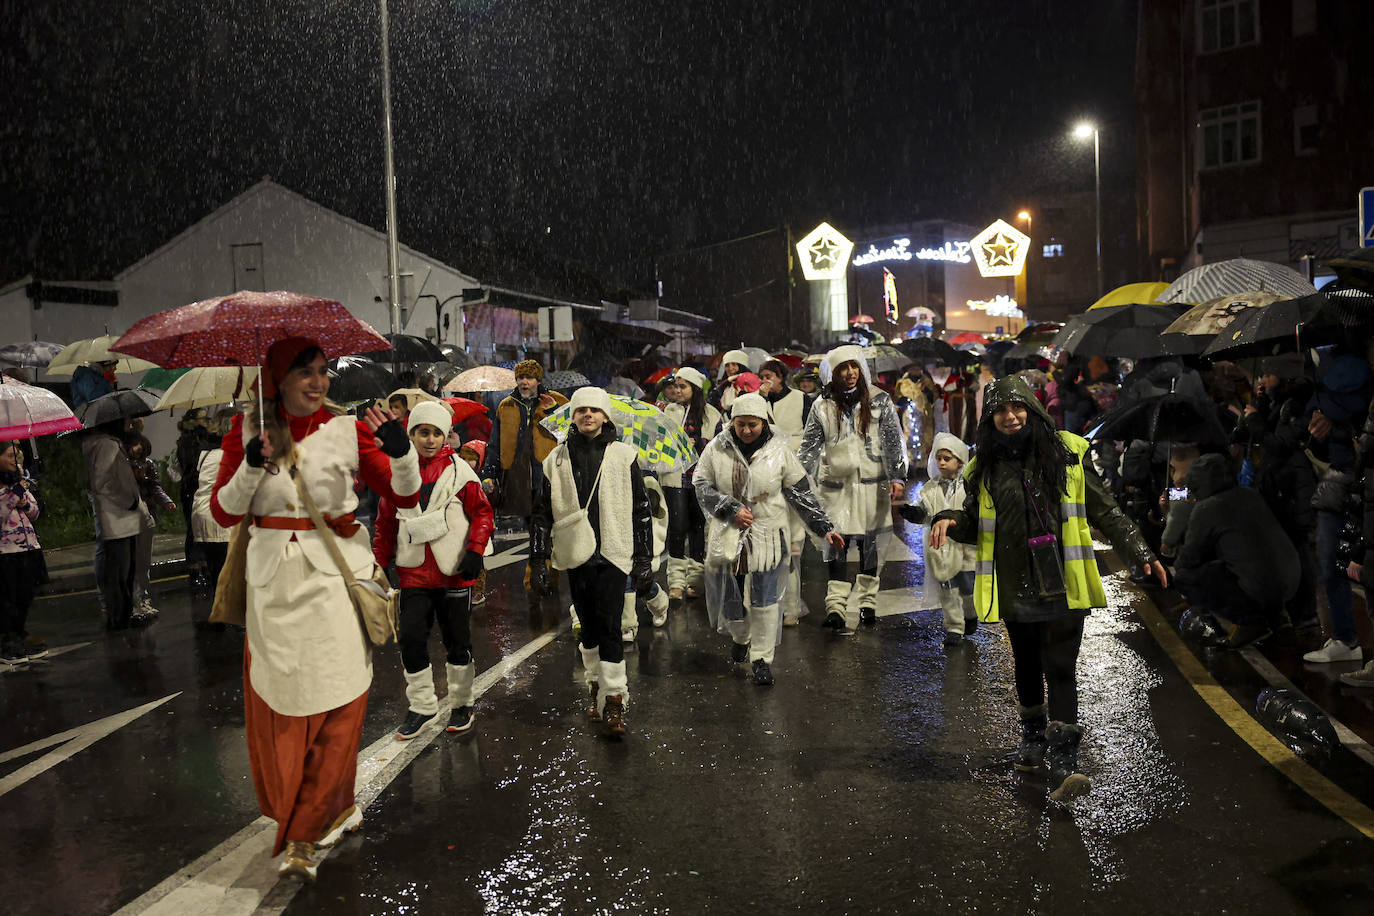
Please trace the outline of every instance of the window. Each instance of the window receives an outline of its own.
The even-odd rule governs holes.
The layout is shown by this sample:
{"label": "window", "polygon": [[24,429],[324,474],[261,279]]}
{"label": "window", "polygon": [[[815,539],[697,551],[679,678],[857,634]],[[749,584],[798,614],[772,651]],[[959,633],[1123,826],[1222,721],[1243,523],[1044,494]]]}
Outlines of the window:
{"label": "window", "polygon": [[1320,125],[1318,119],[1318,107],[1313,105],[1295,107],[1293,114],[1295,153],[1299,155],[1310,154],[1317,151],[1320,134]]}
{"label": "window", "polygon": [[1248,164],[1260,161],[1260,107],[1257,101],[1200,111],[1198,120],[1203,169]]}
{"label": "window", "polygon": [[1207,53],[1224,50],[1258,42],[1257,0],[1199,0],[1199,53]]}
{"label": "window", "polygon": [[1052,241],[1042,246],[1042,258],[1059,258],[1064,256],[1063,244]]}

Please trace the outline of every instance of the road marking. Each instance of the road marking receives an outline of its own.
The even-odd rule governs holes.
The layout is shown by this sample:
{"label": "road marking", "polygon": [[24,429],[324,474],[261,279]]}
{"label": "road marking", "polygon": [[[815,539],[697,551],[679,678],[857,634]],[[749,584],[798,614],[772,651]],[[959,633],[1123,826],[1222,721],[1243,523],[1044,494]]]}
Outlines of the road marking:
{"label": "road marking", "polygon": [[66,760],[102,738],[131,723],[153,709],[181,694],[177,692],[141,706],[76,727],[0,754],[0,763],[26,756],[57,745],[61,747],[24,766],[0,780],[0,796],[4,795]]}
{"label": "road marking", "polygon": [[1190,685],[1223,721],[1257,753],[1309,795],[1368,838],[1374,839],[1374,811],[1333,783],[1270,733],[1230,695],[1195,656],[1148,598],[1137,605],[1137,612],[1158,643],[1171,658]]}
{"label": "road marking", "polygon": [[501,568],[505,566],[524,561],[528,556],[528,544],[522,544],[496,553],[484,560],[484,568],[489,571]]}
{"label": "road marking", "polygon": [[32,665],[44,666],[53,658],[90,645],[90,641],[47,649],[45,656],[35,658],[30,658],[23,665],[0,668],[0,674],[6,674],[31,670]]}
{"label": "road marking", "polygon": [[[259,818],[120,909],[118,914],[166,914],[172,916],[211,913],[221,916],[262,912],[281,913],[289,904],[302,885],[294,881],[279,882],[270,854],[277,827],[276,822],[264,816]],[[390,731],[359,754],[355,800],[360,809],[366,809],[407,766],[445,730],[442,716],[409,742],[398,742]],[[477,699],[566,630],[570,624],[565,620],[559,627],[538,636],[479,675],[474,682],[474,694]],[[320,862],[333,850],[324,850]]]}

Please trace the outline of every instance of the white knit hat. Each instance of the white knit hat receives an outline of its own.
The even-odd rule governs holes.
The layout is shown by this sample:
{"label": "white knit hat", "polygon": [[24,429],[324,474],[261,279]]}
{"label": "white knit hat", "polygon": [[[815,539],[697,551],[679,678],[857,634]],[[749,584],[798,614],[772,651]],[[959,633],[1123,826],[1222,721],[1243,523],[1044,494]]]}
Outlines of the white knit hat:
{"label": "white knit hat", "polygon": [[690,367],[682,367],[674,371],[673,378],[679,380],[686,382],[699,390],[704,390],[707,384],[707,380],[705,376],[697,370]]}
{"label": "white knit hat", "polygon": [[452,410],[445,404],[439,401],[424,400],[416,404],[409,414],[407,428],[408,432],[413,432],[417,426],[424,424],[434,426],[446,435],[453,426]]}
{"label": "white knit hat", "polygon": [[866,384],[872,385],[869,370],[868,361],[865,356],[862,348],[852,345],[843,345],[829,351],[819,367],[823,385],[829,385],[835,371],[838,367],[846,362],[853,361],[858,364]]}
{"label": "white knit hat", "polygon": [[745,416],[761,418],[766,422],[772,422],[771,404],[764,397],[756,393],[746,393],[737,397],[733,402],[730,408],[731,419]]}
{"label": "white knit hat", "polygon": [[735,363],[743,367],[743,371],[753,371],[753,367],[752,362],[748,354],[739,349],[735,349],[726,352],[722,357],[718,377],[725,378],[725,365],[731,363]]}
{"label": "white knit hat", "polygon": [[609,418],[610,414],[610,402],[608,393],[602,388],[591,386],[584,386],[574,391],[569,403],[570,416],[574,414],[578,408],[583,407],[593,408],[599,410]]}

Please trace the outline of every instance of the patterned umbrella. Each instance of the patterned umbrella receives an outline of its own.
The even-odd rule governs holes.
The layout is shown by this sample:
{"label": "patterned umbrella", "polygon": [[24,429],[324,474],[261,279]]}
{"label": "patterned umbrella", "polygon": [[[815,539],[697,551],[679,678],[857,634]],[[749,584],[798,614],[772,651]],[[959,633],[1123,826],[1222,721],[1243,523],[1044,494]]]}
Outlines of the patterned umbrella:
{"label": "patterned umbrella", "polygon": [[39,368],[48,366],[64,347],[60,344],[38,341],[30,341],[6,345],[0,348],[0,364],[26,368]]}
{"label": "patterned umbrella", "polygon": [[[692,442],[680,425],[646,402],[617,395],[610,395],[611,419],[616,426],[620,441],[633,445],[637,449],[641,466],[660,472],[684,470],[696,463],[698,457]],[[541,420],[541,424],[560,442],[566,438],[572,425],[570,404],[560,407]]]}
{"label": "patterned umbrella", "polygon": [[81,428],[81,422],[58,396],[49,390],[21,382],[13,378],[0,375],[0,439],[9,439],[42,436]]}
{"label": "patterned umbrella", "polygon": [[47,366],[46,370],[49,375],[72,375],[78,367],[90,362],[116,361],[115,372],[124,374],[140,372],[157,367],[156,363],[125,355],[115,346],[118,338],[112,334],[100,337],[75,341],[62,349]]}
{"label": "patterned umbrella", "polygon": [[1217,334],[1227,327],[1241,314],[1247,310],[1266,306],[1282,297],[1278,293],[1252,290],[1217,297],[1195,306],[1176,319],[1162,331],[1166,334],[1183,334],[1195,336],[1208,336]]}
{"label": "patterned umbrella", "polygon": [[[258,370],[253,367],[199,367],[185,370],[162,370],[182,372],[181,376],[172,382],[155,406],[153,410],[174,409],[187,409],[224,404],[238,400],[246,400],[258,375]],[[143,388],[156,388],[145,384]]]}
{"label": "patterned umbrella", "polygon": [[1252,291],[1260,291],[1271,295],[1270,301],[1281,298],[1297,298],[1316,292],[1315,288],[1298,273],[1285,265],[1272,262],[1243,258],[1236,258],[1215,263],[1202,265],[1183,274],[1160,295],[1156,301],[1170,303],[1204,303],[1224,296]]}
{"label": "patterned umbrella", "polygon": [[76,409],[75,416],[80,419],[82,428],[90,429],[119,418],[146,416],[154,411],[159,400],[159,396],[150,391],[135,389],[117,389],[85,403]]}
{"label": "patterned umbrella", "polygon": [[513,389],[516,383],[514,373],[511,369],[494,366],[483,366],[467,370],[456,376],[444,386],[444,393],[458,392],[503,391]]}
{"label": "patterned umbrella", "polygon": [[584,374],[576,370],[555,370],[547,373],[543,380],[544,387],[551,390],[567,390],[587,386],[592,384]]}

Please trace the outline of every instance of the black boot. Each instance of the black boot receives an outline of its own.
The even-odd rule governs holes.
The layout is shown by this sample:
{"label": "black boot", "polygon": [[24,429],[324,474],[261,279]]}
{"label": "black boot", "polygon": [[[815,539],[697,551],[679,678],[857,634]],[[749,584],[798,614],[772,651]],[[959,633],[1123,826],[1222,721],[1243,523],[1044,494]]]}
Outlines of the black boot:
{"label": "black boot", "polygon": [[1018,707],[1022,726],[1022,736],[1016,751],[1015,768],[1022,771],[1031,771],[1043,767],[1046,750],[1046,730],[1047,722],[1046,707],[1043,703],[1034,707]]}
{"label": "black boot", "polygon": [[1054,787],[1050,794],[1050,800],[1057,802],[1067,802],[1087,794],[1091,788],[1091,781],[1087,776],[1077,771],[1077,755],[1083,732],[1082,726],[1053,721],[1048,723],[1046,730],[1047,746],[1045,760],[1049,776],[1049,784]]}

